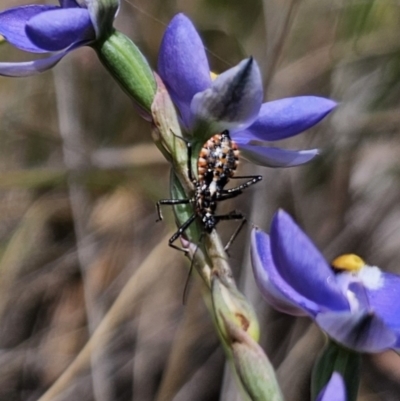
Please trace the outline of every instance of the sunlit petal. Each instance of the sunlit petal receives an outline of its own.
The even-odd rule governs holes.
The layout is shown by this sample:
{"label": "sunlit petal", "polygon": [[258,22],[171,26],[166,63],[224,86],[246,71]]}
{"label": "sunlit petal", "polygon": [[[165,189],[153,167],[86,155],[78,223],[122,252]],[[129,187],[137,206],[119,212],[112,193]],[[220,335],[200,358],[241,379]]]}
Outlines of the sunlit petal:
{"label": "sunlit petal", "polygon": [[242,143],[235,138],[236,143],[239,145],[241,153],[244,158],[255,164],[268,167],[289,167],[296,166],[307,163],[320,153],[317,149],[296,151],[277,148],[253,145]]}
{"label": "sunlit petal", "polygon": [[26,34],[26,23],[32,18],[46,11],[53,10],[59,10],[59,7],[52,5],[27,5],[29,6],[24,6],[8,9],[0,13],[0,34],[4,36],[9,43],[22,50],[35,53],[44,53],[49,51],[32,42],[30,37]]}
{"label": "sunlit petal", "polygon": [[316,304],[299,294],[282,279],[277,270],[273,260],[270,248],[270,241],[268,235],[258,229],[253,229],[251,241],[251,254],[253,271],[257,285],[265,299],[275,308],[280,311],[286,313],[296,316],[302,316],[306,315],[305,311],[314,315],[321,310]]}
{"label": "sunlit petal", "polygon": [[68,52],[67,51],[42,59],[33,61],[14,63],[0,63],[0,75],[4,76],[15,77],[21,77],[33,75],[47,70],[51,68],[57,64]]}
{"label": "sunlit petal", "polygon": [[382,273],[382,285],[378,288],[366,288],[367,294],[371,307],[382,319],[385,323],[399,334],[400,334],[400,276],[388,273]]}
{"label": "sunlit petal", "polygon": [[364,310],[356,312],[336,312],[322,313],[316,317],[317,324],[333,339],[349,348],[359,352],[379,352],[392,347],[396,345],[397,338],[394,332],[388,328],[382,320],[376,314]]}
{"label": "sunlit petal", "polygon": [[172,20],[168,26],[164,34],[159,54],[158,65],[159,73],[168,89],[173,100],[179,108],[184,124],[188,127],[191,123],[191,119],[190,104],[194,95],[207,89],[211,84],[210,72],[208,62],[202,41],[191,21],[184,14],[178,14]]}
{"label": "sunlit petal", "polygon": [[334,372],[331,377],[329,381],[318,396],[316,401],[347,401],[346,393],[346,389],[344,381],[342,377],[338,372]]}
{"label": "sunlit petal", "polygon": [[297,226],[289,215],[280,209],[275,215],[271,225],[271,248],[274,261],[279,273],[288,284],[301,294],[305,294],[316,303],[328,310],[348,310],[349,305],[347,300],[336,284],[334,274],[326,262],[324,258],[304,232]]}
{"label": "sunlit petal", "polygon": [[95,33],[87,9],[79,8],[69,8],[67,9],[60,9],[44,12],[30,19],[26,26],[26,31],[29,37],[35,45],[48,51],[58,51],[66,48],[76,43],[88,42],[95,39]]}
{"label": "sunlit petal", "polygon": [[195,95],[191,103],[191,110],[193,114],[198,120],[208,122],[213,125],[216,132],[225,129],[243,129],[255,121],[258,115],[260,109],[263,96],[262,80],[259,68],[255,60],[251,58],[243,61],[236,66],[226,71],[217,77],[213,82],[210,88]]}
{"label": "sunlit petal", "polygon": [[336,107],[336,102],[326,98],[311,96],[300,96],[298,97],[286,98],[265,103],[262,106],[258,118],[248,129],[254,136],[261,140],[268,141],[278,140],[294,136],[315,125]]}

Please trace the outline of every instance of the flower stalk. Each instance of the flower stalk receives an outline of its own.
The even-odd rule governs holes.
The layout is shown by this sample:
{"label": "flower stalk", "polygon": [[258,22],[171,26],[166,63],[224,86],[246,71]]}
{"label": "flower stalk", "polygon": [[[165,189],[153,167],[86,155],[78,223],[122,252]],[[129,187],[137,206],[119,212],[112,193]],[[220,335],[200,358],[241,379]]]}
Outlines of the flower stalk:
{"label": "flower stalk", "polygon": [[[215,229],[210,234],[203,231],[199,224],[195,223],[185,231],[185,237],[181,241],[191,262],[205,283],[208,290],[203,294],[207,305],[211,294],[212,304],[211,313],[227,355],[232,364],[241,387],[249,395],[251,400],[279,401],[282,399],[273,370],[266,356],[256,342],[259,336],[259,326],[254,310],[247,300],[238,290],[221,241]],[[171,194],[174,199],[191,198],[194,192],[194,187],[188,176],[187,146],[182,136],[177,116],[171,100],[162,82],[158,79],[157,91],[152,106],[153,125],[153,137],[156,144],[173,167],[171,186]],[[177,205],[174,210],[178,226],[186,221],[189,215],[193,214],[192,205]]]}

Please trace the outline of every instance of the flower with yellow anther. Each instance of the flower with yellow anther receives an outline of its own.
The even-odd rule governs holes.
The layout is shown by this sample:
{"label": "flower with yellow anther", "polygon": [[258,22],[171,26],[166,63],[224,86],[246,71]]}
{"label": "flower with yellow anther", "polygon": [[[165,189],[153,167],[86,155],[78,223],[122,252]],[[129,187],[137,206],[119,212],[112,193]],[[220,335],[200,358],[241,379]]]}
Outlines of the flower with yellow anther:
{"label": "flower with yellow anther", "polygon": [[232,138],[240,148],[242,156],[253,163],[269,167],[286,167],[298,165],[308,162],[319,153],[317,149],[303,150],[289,150],[269,146],[268,142],[279,140],[297,135],[318,123],[336,107],[336,102],[318,96],[301,96],[281,99],[264,103],[262,76],[256,60],[250,57],[218,75],[210,71],[207,55],[200,36],[191,21],[184,14],[178,14],[170,22],[163,37],[158,58],[158,72],[179,111],[181,122],[187,137],[192,143],[195,151],[198,142],[200,146],[216,133],[229,130]]}
{"label": "flower with yellow anther", "polygon": [[210,72],[210,76],[212,81],[214,81],[218,76],[219,75],[211,71]]}
{"label": "flower with yellow anther", "polygon": [[329,265],[308,237],[284,211],[279,211],[272,221],[270,236],[256,228],[252,235],[252,264],[258,286],[267,301],[280,311],[294,315],[308,315],[334,340],[348,348],[361,352],[377,352],[390,348],[400,348],[400,276],[383,272],[377,267],[366,264],[362,258],[354,254],[346,254],[338,257]]}

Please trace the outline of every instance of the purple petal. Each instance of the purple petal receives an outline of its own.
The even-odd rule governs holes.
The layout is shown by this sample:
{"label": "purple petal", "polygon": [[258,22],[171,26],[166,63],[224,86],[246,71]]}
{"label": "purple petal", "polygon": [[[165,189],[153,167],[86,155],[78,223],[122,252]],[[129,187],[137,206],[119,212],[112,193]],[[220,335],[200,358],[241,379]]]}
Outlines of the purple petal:
{"label": "purple petal", "polygon": [[26,27],[27,34],[34,44],[43,49],[50,51],[58,51],[67,48],[76,43],[86,43],[95,39],[95,33],[90,18],[88,10],[81,8],[69,8],[65,9],[60,9],[43,12],[29,20]]}
{"label": "purple petal", "polygon": [[0,76],[21,77],[33,75],[47,70],[51,68],[59,62],[68,52],[67,51],[42,59],[33,61],[16,63],[0,63]]}
{"label": "purple petal", "polygon": [[[361,309],[371,309],[366,289],[362,283],[360,282],[351,282],[348,287],[348,291],[354,295],[349,297],[349,300],[351,307],[352,310]],[[348,274],[350,275],[353,273],[349,272]],[[335,281],[338,283],[338,280]],[[341,287],[342,288],[342,292],[343,292],[343,288]]]}
{"label": "purple petal", "polygon": [[334,372],[331,377],[331,378],[327,384],[322,390],[315,401],[346,401],[346,390],[344,381],[342,377],[338,372]]}
{"label": "purple petal", "polygon": [[38,45],[33,43],[26,33],[26,23],[32,18],[46,11],[53,10],[59,10],[60,8],[53,5],[29,5],[9,9],[0,13],[0,34],[4,36],[7,41],[14,46],[22,50],[30,52],[39,53],[47,52],[47,50],[37,46]]}
{"label": "purple petal", "polygon": [[231,132],[231,137],[238,143],[243,144],[247,144],[251,142],[251,141],[255,141],[260,142],[260,139],[256,136],[247,128],[247,129]]}
{"label": "purple petal", "polygon": [[339,312],[321,313],[316,318],[317,323],[331,338],[349,348],[359,352],[378,352],[395,347],[397,339],[395,333],[387,327],[381,319],[374,314],[365,310],[356,312]]}
{"label": "purple petal", "polygon": [[234,137],[233,137],[235,141],[239,146],[242,156],[246,159],[255,164],[270,167],[288,167],[297,166],[308,162],[314,158],[319,153],[318,149],[296,151],[288,150],[272,147],[267,147],[255,145],[242,144],[240,139],[238,140]]}
{"label": "purple petal", "polygon": [[120,5],[120,0],[85,0],[85,4],[88,10],[92,24],[94,28],[96,38],[106,38],[112,33],[113,29],[113,24],[115,17],[118,12]]}
{"label": "purple petal", "polygon": [[164,34],[159,54],[158,65],[159,73],[168,89],[173,100],[178,107],[180,111],[184,124],[189,127],[191,123],[191,119],[190,104],[194,95],[210,87],[211,83],[210,71],[206,55],[203,44],[195,28],[189,19],[184,14],[178,14],[172,20],[168,26]]}
{"label": "purple petal", "polygon": [[68,8],[79,7],[79,6],[75,0],[60,0],[60,3],[61,7],[66,8]]}
{"label": "purple petal", "polygon": [[349,309],[348,301],[336,284],[335,277],[333,272],[326,262],[324,258],[304,232],[297,226],[289,215],[280,209],[274,216],[271,226],[271,248],[273,259],[278,270],[283,279],[297,291],[327,310],[335,310],[340,311]]}
{"label": "purple petal", "polygon": [[251,241],[251,254],[253,271],[258,288],[264,297],[275,309],[288,314],[296,316],[304,316],[306,311],[313,315],[320,312],[318,305],[299,294],[282,279],[277,270],[274,264],[271,253],[269,236],[265,233],[258,229],[253,229]]}
{"label": "purple petal", "polygon": [[191,104],[191,109],[192,113],[198,120],[207,122],[212,124],[214,131],[218,132],[225,129],[243,129],[254,122],[257,117],[260,110],[263,94],[262,80],[259,68],[253,57],[243,61],[236,66],[224,72],[215,79],[209,89],[195,95]]}
{"label": "purple petal", "polygon": [[300,97],[287,98],[269,102],[263,104],[260,111],[258,119],[248,129],[254,136],[261,140],[268,141],[278,140],[290,137],[296,135],[318,123],[322,119],[336,107],[336,102],[326,98],[311,96],[302,96]]}
{"label": "purple petal", "polygon": [[371,308],[386,324],[398,333],[400,333],[400,277],[397,275],[382,272],[382,285],[376,289],[372,289],[368,288],[366,289]]}

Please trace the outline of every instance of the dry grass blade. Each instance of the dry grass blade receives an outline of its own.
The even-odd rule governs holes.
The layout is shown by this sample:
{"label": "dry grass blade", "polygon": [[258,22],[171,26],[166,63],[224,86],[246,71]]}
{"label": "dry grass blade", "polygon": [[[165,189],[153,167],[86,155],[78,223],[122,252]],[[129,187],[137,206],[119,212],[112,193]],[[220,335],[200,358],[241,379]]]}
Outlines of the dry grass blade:
{"label": "dry grass blade", "polygon": [[[148,256],[127,283],[85,346],[71,364],[51,387],[42,395],[38,401],[49,401],[53,400],[65,390],[72,381],[81,371],[89,366],[92,352],[97,348],[101,347],[106,343],[110,333],[129,314],[133,312],[142,299],[144,294],[155,280],[160,279],[160,276],[168,271],[165,267],[173,263],[176,255],[173,251],[167,251],[167,241],[170,235],[168,235],[161,240],[159,244]],[[161,259],[163,262],[162,266],[160,263]]]}
{"label": "dry grass blade", "polygon": [[204,285],[199,279],[190,293],[188,303],[185,308],[185,315],[176,334],[176,339],[174,342],[161,384],[158,390],[156,401],[169,401],[173,400],[177,393],[206,362],[218,346],[219,342],[214,328],[210,323],[209,314],[202,298],[201,290]]}
{"label": "dry grass blade", "polygon": [[0,298],[0,316],[2,316],[6,305],[7,299],[6,295],[13,286],[14,282],[21,273],[27,260],[32,260],[40,254],[47,251],[41,247],[41,241],[45,235],[46,225],[51,217],[58,211],[65,207],[65,200],[52,197],[42,197],[31,205],[25,214],[21,222],[9,241],[0,261],[0,291],[2,295]]}
{"label": "dry grass blade", "polygon": [[311,325],[304,335],[298,341],[289,352],[286,357],[277,370],[277,375],[286,399],[294,401],[309,399],[309,382],[311,369],[319,353],[324,341],[324,337],[315,325]]}

